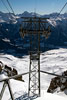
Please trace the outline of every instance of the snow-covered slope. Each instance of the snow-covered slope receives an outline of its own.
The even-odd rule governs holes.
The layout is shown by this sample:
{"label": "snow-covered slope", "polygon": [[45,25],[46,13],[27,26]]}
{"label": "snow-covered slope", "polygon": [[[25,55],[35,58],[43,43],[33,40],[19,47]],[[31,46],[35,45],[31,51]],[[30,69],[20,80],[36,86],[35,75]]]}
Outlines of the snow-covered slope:
{"label": "snow-covered slope", "polygon": [[37,98],[36,100],[66,100],[66,98],[59,96],[58,96],[54,94],[44,93],[44,96],[42,97]]}
{"label": "snow-covered slope", "polygon": [[[41,54],[41,70],[51,72],[51,73],[60,74],[58,75],[62,74],[63,71],[67,70],[67,49],[60,48],[58,49],[52,50],[45,52]],[[41,97],[43,98],[39,98],[35,100],[45,100],[43,99],[49,100],[50,97],[52,99],[50,100],[54,100],[55,97],[56,99],[57,100],[63,100],[61,99],[66,100],[67,98],[67,90],[63,91],[65,92],[60,91],[59,87],[58,90],[57,88],[54,94],[56,95],[51,94],[47,94],[47,90],[49,86],[51,79],[55,76],[51,76],[46,74],[41,73]],[[29,56],[23,56],[22,58],[18,58],[11,55],[5,54],[0,54],[0,62],[1,60],[4,64],[8,64],[7,65],[12,67],[13,69],[13,67],[17,69],[19,74],[22,73],[29,71]],[[15,99],[16,98],[19,98],[15,100],[28,100],[28,95],[27,97],[28,89],[28,75],[24,75],[26,76],[23,76],[23,78],[25,81],[26,82],[22,82],[11,79],[10,82]],[[9,100],[10,97],[9,92],[7,87],[6,89],[2,100]],[[1,92],[2,84],[2,83],[0,83],[0,90]],[[1,78],[2,80],[2,76],[1,74]],[[57,96],[58,95],[60,96]]]}
{"label": "snow-covered slope", "polygon": [[53,13],[46,15],[41,15],[37,13],[32,12],[28,12],[26,11],[21,14],[14,15],[13,13],[4,13],[0,11],[0,23],[4,22],[8,23],[6,22],[17,22],[17,20],[20,21],[21,19],[21,17],[34,17],[35,16],[40,17],[44,18],[42,17],[50,18],[50,20],[49,21],[52,26],[56,26],[58,23],[59,22],[63,20],[63,19],[67,19],[67,13],[62,14],[61,13],[59,17],[58,14],[59,13]]}
{"label": "snow-covered slope", "polygon": [[16,16],[12,13],[4,13],[0,11],[0,23],[7,22],[5,23],[10,23],[11,22],[16,23],[17,21],[16,20],[17,16]]}

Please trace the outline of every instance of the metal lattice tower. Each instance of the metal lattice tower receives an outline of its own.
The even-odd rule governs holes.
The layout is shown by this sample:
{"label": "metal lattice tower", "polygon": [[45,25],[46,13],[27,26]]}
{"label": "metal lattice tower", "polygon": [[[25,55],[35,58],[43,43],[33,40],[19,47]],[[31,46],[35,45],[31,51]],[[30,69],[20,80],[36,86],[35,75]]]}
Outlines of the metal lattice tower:
{"label": "metal lattice tower", "polygon": [[29,35],[30,37],[30,58],[29,73],[29,87],[28,92],[29,96],[40,96],[40,36],[41,34],[45,36],[46,39],[50,34],[50,27],[48,26],[46,26],[47,20],[47,18],[43,18],[33,17],[23,17],[23,24],[21,25],[23,25],[20,29],[20,34],[23,38],[25,35]]}

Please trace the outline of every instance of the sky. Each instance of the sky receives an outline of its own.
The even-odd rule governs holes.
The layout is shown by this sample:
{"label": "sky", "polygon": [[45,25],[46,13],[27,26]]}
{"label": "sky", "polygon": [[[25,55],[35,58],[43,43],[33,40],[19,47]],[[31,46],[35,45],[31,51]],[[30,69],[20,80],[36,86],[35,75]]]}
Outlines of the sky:
{"label": "sky", "polygon": [[[41,15],[45,14],[49,14],[55,12],[60,12],[61,9],[67,1],[67,0],[9,0],[11,5],[12,5],[13,11],[14,9],[15,14],[19,14],[25,12],[23,11],[34,12],[41,14]],[[3,4],[1,0],[0,1],[0,11],[2,11],[6,13],[7,12],[8,12],[4,5]],[[10,9],[10,12],[11,10],[8,5],[6,1],[8,0],[3,0],[6,5],[7,5],[8,9]],[[66,6],[63,11],[62,13],[63,13],[67,12],[67,6]]]}

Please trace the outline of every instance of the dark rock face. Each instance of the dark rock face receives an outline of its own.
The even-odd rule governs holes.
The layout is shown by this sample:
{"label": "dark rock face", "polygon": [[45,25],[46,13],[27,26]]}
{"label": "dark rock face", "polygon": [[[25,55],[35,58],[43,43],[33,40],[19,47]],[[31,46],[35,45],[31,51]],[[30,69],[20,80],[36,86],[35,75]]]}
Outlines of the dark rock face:
{"label": "dark rock face", "polygon": [[67,70],[62,73],[62,77],[56,77],[52,79],[49,87],[47,91],[47,92],[51,93],[55,93],[54,92],[59,86],[60,90],[61,91],[65,91],[63,90],[67,89],[67,78],[63,78],[63,76],[67,76]]}

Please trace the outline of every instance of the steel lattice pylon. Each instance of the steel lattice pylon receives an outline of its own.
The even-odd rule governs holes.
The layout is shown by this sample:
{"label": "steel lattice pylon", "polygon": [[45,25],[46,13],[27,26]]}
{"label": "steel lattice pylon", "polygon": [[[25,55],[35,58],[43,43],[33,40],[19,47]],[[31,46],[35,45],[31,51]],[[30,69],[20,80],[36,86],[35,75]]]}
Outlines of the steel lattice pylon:
{"label": "steel lattice pylon", "polygon": [[[39,96],[40,94],[40,46],[38,45],[40,40],[38,36],[38,34],[34,35],[35,34],[31,35],[30,42],[30,51],[31,49],[30,54],[30,62],[29,73],[30,71],[29,76],[29,91],[28,92],[29,96],[34,96],[32,95],[36,96]],[[33,40],[33,41],[32,42],[32,40]],[[32,72],[32,73],[31,74],[31,72]]]}
{"label": "steel lattice pylon", "polygon": [[50,27],[48,26],[46,27],[47,20],[46,19],[48,18],[44,18],[30,17],[23,17],[23,24],[21,25],[23,25],[20,29],[20,34],[23,38],[25,35],[29,35],[30,37],[30,59],[29,74],[29,87],[28,92],[29,96],[40,96],[40,36],[41,34],[45,36],[47,38],[50,34]]}

